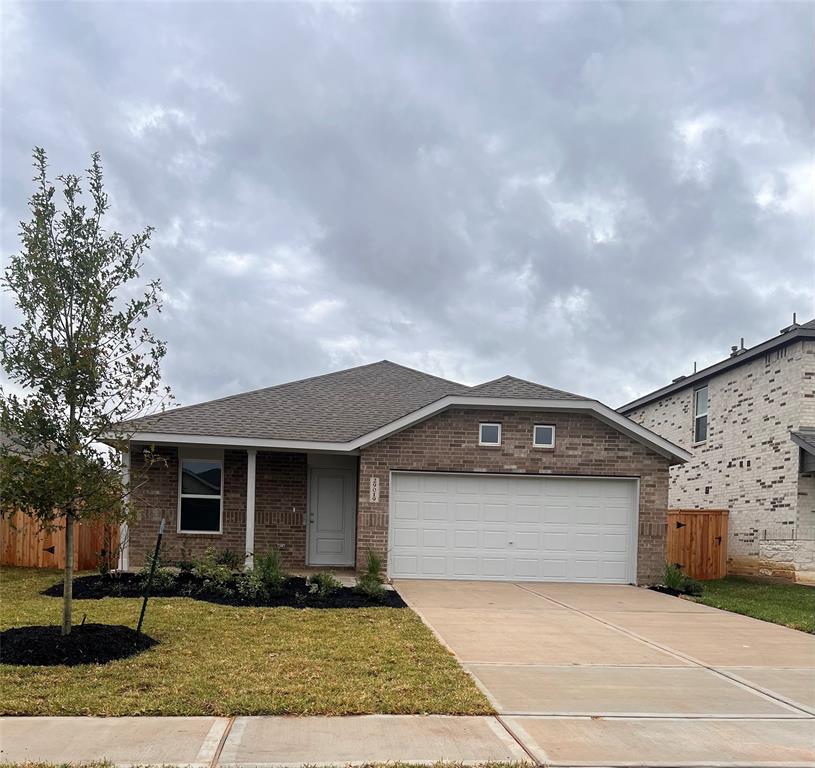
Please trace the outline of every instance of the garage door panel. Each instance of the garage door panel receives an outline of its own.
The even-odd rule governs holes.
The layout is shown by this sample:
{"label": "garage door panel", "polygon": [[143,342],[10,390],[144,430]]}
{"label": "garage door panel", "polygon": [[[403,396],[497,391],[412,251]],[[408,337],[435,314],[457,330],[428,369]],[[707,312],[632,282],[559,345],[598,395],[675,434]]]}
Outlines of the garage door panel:
{"label": "garage door panel", "polygon": [[445,521],[449,518],[448,501],[426,501],[421,504],[421,516],[424,521]]}
{"label": "garage door panel", "polygon": [[482,532],[482,549],[506,549],[508,545],[508,532],[505,530],[486,530]]}
{"label": "garage door panel", "polygon": [[636,520],[635,481],[537,476],[477,476],[436,473],[411,473],[409,482],[405,482],[406,473],[393,473],[392,497],[390,575],[396,577],[419,577],[473,579],[510,579],[625,583],[633,578]]}
{"label": "garage door panel", "polygon": [[418,501],[399,500],[395,502],[394,509],[394,517],[398,520],[418,520],[420,505]]}
{"label": "garage door panel", "polygon": [[480,505],[476,502],[457,502],[455,505],[455,520],[460,522],[467,521],[477,522],[479,519]]}

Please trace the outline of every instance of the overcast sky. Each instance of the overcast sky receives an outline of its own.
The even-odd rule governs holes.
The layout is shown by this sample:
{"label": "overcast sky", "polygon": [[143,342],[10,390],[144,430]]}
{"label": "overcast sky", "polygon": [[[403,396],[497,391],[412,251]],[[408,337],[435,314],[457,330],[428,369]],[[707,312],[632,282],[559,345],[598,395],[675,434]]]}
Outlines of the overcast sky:
{"label": "overcast sky", "polygon": [[[616,406],[724,356],[743,335],[748,346],[776,334],[796,310],[801,321],[815,317],[815,167],[813,131],[815,3],[458,4],[2,3],[2,254],[14,253],[31,186],[31,147],[46,147],[54,174],[87,168],[91,151],[101,152],[114,210],[108,225],[130,234],[149,224],[157,228],[143,276],[162,279],[167,304],[154,329],[169,342],[164,376],[183,404],[387,358],[468,384],[510,374],[592,396]],[[14,317],[4,296],[4,319]]]}

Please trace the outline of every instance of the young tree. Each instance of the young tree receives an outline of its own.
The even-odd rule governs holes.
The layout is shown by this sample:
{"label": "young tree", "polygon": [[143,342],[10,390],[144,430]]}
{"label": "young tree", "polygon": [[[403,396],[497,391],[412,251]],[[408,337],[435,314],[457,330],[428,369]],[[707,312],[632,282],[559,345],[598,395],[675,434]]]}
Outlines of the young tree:
{"label": "young tree", "polygon": [[142,257],[149,245],[151,228],[129,238],[103,229],[102,219],[109,208],[99,155],[94,153],[88,175],[91,209],[82,204],[81,178],[72,174],[56,177],[62,189],[61,211],[57,209],[54,186],[48,181],[46,152],[40,148],[34,149],[35,191],[30,200],[31,221],[21,223],[22,250],[11,258],[0,284],[13,295],[21,320],[13,329],[0,324],[0,361],[18,393],[0,390],[0,428],[5,438],[0,446],[0,483],[2,487],[1,514],[22,510],[47,530],[64,524],[66,553],[62,635],[71,633],[74,522],[98,517],[117,522],[127,519],[127,489],[122,489],[120,452],[103,449],[102,443],[124,447],[129,437],[124,420],[161,408],[171,395],[160,383],[160,362],[167,348],[144,325],[151,313],[162,309],[159,281],[137,286]]}

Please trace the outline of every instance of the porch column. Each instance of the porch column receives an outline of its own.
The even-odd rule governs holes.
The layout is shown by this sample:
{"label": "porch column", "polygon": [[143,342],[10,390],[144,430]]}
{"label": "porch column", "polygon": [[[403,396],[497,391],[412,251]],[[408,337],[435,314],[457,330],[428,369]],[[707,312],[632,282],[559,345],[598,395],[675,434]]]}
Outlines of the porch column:
{"label": "porch column", "polygon": [[[120,523],[119,538],[119,549],[118,568],[122,571],[127,571],[129,567],[129,528],[127,522]],[[129,512],[130,506],[130,452],[128,443],[127,449],[122,452],[122,465],[121,469],[123,493],[123,502],[125,507]]]}
{"label": "porch column", "polygon": [[251,448],[247,450],[247,480],[246,503],[245,554],[245,569],[253,569],[254,538],[255,526],[255,497],[256,475],[256,449]]}

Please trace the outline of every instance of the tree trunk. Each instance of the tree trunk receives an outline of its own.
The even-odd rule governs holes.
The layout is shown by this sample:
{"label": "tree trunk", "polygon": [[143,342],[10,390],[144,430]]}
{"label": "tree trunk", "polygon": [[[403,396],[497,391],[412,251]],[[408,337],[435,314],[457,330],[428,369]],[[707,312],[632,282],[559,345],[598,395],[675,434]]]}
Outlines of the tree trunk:
{"label": "tree trunk", "polygon": [[66,515],[65,524],[65,559],[64,578],[63,601],[63,614],[61,635],[70,635],[72,623],[72,585],[74,562],[74,549],[73,545],[74,527],[74,522],[73,517],[70,513]]}

